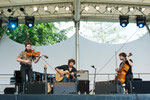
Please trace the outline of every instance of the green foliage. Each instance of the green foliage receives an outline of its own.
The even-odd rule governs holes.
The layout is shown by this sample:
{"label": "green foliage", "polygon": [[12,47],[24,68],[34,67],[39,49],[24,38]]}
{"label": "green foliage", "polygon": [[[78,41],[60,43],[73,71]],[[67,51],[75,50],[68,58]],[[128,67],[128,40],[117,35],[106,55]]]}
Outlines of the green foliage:
{"label": "green foliage", "polygon": [[[32,42],[32,44],[37,46],[46,45],[50,44],[59,43],[59,42],[67,39],[66,33],[70,30],[72,29],[70,28],[62,30],[60,30],[56,27],[55,26],[53,23],[41,23],[39,24],[35,24],[33,28],[29,28],[24,24],[17,25],[19,26],[14,30],[10,30],[10,29],[5,33],[9,36],[8,37],[17,42],[23,44],[25,44],[25,42],[30,42],[28,41]],[[0,34],[1,32],[4,29],[0,29]]]}
{"label": "green foliage", "polygon": [[0,38],[2,34],[3,34],[4,28],[5,27],[3,27],[1,28],[0,29]]}
{"label": "green foliage", "polygon": [[[97,22],[92,23],[94,22],[86,24],[85,25],[84,27],[88,30],[85,30],[92,33],[92,34],[90,38],[94,38],[92,39],[101,43],[108,43],[110,44],[115,43],[119,43],[119,41],[126,38],[126,36],[124,35],[119,34],[120,30],[121,32],[120,26],[116,26],[112,23],[113,24],[109,23]],[[87,38],[89,37],[87,36],[86,36]],[[92,26],[94,27],[91,27]]]}

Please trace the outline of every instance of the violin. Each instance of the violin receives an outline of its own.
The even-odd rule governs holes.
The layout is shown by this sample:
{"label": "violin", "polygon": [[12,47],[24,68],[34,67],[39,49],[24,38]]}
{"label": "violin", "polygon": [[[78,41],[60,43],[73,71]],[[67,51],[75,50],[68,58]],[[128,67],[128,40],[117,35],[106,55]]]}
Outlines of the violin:
{"label": "violin", "polygon": [[[27,52],[28,57],[29,56],[38,57],[40,56],[40,52],[38,51],[34,52],[36,51],[32,50],[29,52]],[[47,60],[48,56],[44,55],[43,55]]]}

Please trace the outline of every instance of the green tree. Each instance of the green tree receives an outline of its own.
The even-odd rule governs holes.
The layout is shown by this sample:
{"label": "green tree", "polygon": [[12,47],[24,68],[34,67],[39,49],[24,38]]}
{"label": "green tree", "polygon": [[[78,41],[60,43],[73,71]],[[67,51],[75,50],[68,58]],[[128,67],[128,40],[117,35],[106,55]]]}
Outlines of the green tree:
{"label": "green tree", "polygon": [[90,38],[95,41],[97,41],[101,43],[107,43],[111,44],[113,43],[117,43],[121,40],[123,40],[127,37],[124,35],[119,34],[120,30],[121,32],[120,26],[118,26],[114,25],[114,23],[98,22],[87,22],[89,23],[84,24],[86,23],[83,23],[83,27],[87,30],[83,30],[86,32],[89,31],[87,32],[93,33],[89,36],[85,34],[85,37],[89,38],[90,40]]}
{"label": "green tree", "polygon": [[[6,35],[7,33],[8,37],[15,41],[19,43],[24,44],[24,43],[29,41],[32,42],[33,45],[41,46],[42,45],[46,45],[50,44],[59,43],[59,42],[67,39],[66,33],[73,28],[71,27],[66,29],[60,30],[52,23],[42,23],[38,24],[35,24],[33,28],[29,28],[24,24],[17,25],[19,26],[14,30],[7,30]],[[3,29],[0,30],[1,34],[0,35],[2,34]]]}
{"label": "green tree", "polygon": [[1,27],[3,28],[0,28],[0,38],[3,33],[5,27]]}

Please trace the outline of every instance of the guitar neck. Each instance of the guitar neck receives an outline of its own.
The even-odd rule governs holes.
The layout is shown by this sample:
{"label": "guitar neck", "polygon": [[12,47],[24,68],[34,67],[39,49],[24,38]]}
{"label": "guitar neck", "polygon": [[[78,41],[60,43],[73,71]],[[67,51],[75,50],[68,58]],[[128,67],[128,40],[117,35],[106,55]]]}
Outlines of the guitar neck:
{"label": "guitar neck", "polygon": [[74,74],[81,72],[79,71],[73,73],[76,73]]}
{"label": "guitar neck", "polygon": [[[79,71],[75,72],[73,72],[74,74],[79,73]],[[68,71],[66,74],[70,74],[72,73]]]}

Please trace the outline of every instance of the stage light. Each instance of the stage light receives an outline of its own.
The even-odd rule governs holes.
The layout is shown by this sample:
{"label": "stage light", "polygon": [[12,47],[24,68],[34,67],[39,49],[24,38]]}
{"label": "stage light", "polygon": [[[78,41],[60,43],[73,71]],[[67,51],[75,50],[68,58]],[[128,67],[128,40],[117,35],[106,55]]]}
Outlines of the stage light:
{"label": "stage light", "polygon": [[89,9],[89,7],[87,5],[85,8],[85,11],[88,11]]}
{"label": "stage light", "polygon": [[47,11],[48,9],[48,7],[46,5],[44,8],[44,11]]}
{"label": "stage light", "polygon": [[133,11],[135,9],[132,7],[127,8],[130,10],[128,11]]}
{"label": "stage light", "polygon": [[34,25],[34,20],[35,20],[34,16],[26,16],[25,19],[25,24],[29,27],[27,28],[32,28]]}
{"label": "stage light", "polygon": [[146,8],[139,7],[139,11],[143,12],[147,9]]}
{"label": "stage light", "polygon": [[34,10],[35,12],[39,10],[38,9],[36,6],[33,8],[33,12]]}
{"label": "stage light", "polygon": [[135,9],[131,8],[130,7],[130,11],[133,11]]}
{"label": "stage light", "polygon": [[120,11],[123,9],[120,7],[118,7],[117,10]]}
{"label": "stage light", "polygon": [[68,11],[71,9],[68,7],[65,8],[67,12]]}
{"label": "stage light", "polygon": [[95,9],[98,10],[101,8],[98,6],[96,6]]}
{"label": "stage light", "polygon": [[6,10],[10,13],[11,11],[12,13],[12,9],[9,8],[9,9]]}
{"label": "stage light", "polygon": [[112,8],[110,7],[106,7],[107,11],[111,11]]}
{"label": "stage light", "polygon": [[120,24],[122,27],[126,27],[128,25],[129,21],[129,16],[126,16],[120,15],[119,20],[120,18]]}
{"label": "stage light", "polygon": [[58,11],[59,9],[58,5],[57,7],[56,5],[55,10]]}
{"label": "stage light", "polygon": [[20,11],[24,12],[24,8],[20,8]]}
{"label": "stage light", "polygon": [[139,28],[143,28],[146,24],[146,17],[141,15],[140,15],[136,17],[136,21],[137,25]]}
{"label": "stage light", "polygon": [[18,17],[9,17],[9,20],[8,25],[10,29],[16,29],[18,26]]}
{"label": "stage light", "polygon": [[141,10],[143,13],[146,9],[147,8],[141,8]]}

